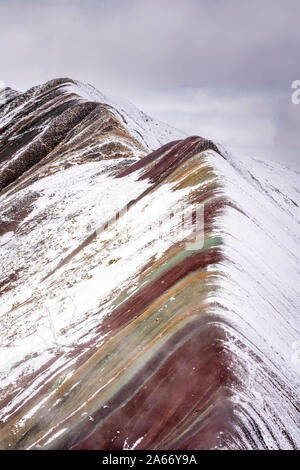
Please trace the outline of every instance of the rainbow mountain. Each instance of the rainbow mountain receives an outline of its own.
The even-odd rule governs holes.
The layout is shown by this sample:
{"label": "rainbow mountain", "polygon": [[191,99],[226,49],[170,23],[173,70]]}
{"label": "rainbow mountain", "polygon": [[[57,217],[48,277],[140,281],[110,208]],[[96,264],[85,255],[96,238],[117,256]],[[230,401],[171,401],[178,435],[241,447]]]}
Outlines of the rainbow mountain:
{"label": "rainbow mountain", "polygon": [[148,116],[126,101],[102,94],[92,87],[68,78],[53,80],[22,93],[6,88],[0,96],[0,299],[0,449],[300,449],[299,388],[300,371],[299,268],[299,174],[276,163],[230,154],[219,144],[198,136],[189,136]]}

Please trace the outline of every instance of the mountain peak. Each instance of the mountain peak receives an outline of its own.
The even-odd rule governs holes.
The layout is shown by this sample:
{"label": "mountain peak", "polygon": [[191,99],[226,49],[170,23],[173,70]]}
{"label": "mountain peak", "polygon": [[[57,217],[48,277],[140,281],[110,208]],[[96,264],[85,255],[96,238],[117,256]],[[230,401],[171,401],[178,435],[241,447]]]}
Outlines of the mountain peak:
{"label": "mountain peak", "polygon": [[129,103],[100,93],[91,86],[66,78],[52,80],[22,93],[10,92],[10,98],[0,110],[0,285],[1,305],[0,326],[2,333],[0,348],[0,449],[209,449],[296,448],[300,438],[298,422],[299,344],[299,301],[297,280],[299,261],[299,175],[274,164],[233,156],[210,140],[197,136],[183,136],[181,132],[149,117]]}

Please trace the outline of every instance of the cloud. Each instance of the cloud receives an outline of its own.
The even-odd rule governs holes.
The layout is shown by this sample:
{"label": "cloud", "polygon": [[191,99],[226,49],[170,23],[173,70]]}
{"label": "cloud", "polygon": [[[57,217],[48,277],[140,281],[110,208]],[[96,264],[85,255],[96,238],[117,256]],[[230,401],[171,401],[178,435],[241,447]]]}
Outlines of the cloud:
{"label": "cloud", "polygon": [[[162,102],[168,106],[155,112],[175,120],[175,114],[184,128],[209,130],[239,142],[246,147],[250,141],[259,143],[261,150],[268,147],[268,155],[274,155],[281,146],[281,158],[286,161],[282,151],[285,144],[290,146],[289,162],[299,164],[295,149],[298,145],[300,106],[292,109],[288,104],[291,81],[299,78],[299,65],[300,36],[298,32],[300,5],[298,0],[214,0],[43,0],[0,0],[1,32],[1,60],[0,79],[13,87],[24,90],[33,85],[58,76],[67,76],[91,83],[101,90],[129,98],[138,105],[142,105],[148,95],[157,100],[154,105],[158,110]],[[291,127],[285,129],[286,118]],[[152,106],[148,99],[147,112]]]}
{"label": "cloud", "polygon": [[50,75],[65,72],[82,79],[107,86],[118,86],[121,80],[126,87],[144,86],[149,87],[185,86],[252,89],[257,88],[276,88],[288,85],[298,75],[298,57],[300,42],[298,23],[300,5],[298,1],[244,0],[164,0],[56,1],[2,0],[0,4],[1,18],[1,58],[3,79],[14,82],[19,87],[28,86],[34,81],[47,79]]}

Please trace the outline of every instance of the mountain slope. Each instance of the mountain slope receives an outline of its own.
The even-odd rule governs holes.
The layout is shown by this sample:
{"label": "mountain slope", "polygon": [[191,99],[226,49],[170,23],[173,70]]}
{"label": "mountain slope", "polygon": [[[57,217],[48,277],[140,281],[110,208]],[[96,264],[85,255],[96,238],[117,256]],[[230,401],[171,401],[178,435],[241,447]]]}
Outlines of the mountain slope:
{"label": "mountain slope", "polygon": [[299,297],[298,290],[299,258],[299,175],[278,165],[232,156],[209,140],[194,136],[183,139],[176,131],[154,121],[120,100],[105,97],[91,87],[66,79],[58,79],[16,96],[1,109],[0,178],[2,187],[0,217],[1,276],[0,281],[1,308],[0,401],[0,447],[16,449],[61,448],[92,449],[299,448]]}

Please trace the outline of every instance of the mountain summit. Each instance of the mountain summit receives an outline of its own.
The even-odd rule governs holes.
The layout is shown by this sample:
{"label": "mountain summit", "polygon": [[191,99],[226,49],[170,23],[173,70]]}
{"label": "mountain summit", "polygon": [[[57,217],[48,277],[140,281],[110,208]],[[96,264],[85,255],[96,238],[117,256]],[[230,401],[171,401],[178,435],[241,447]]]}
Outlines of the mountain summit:
{"label": "mountain summit", "polygon": [[300,447],[299,414],[300,344],[299,299],[299,174],[274,163],[229,154],[220,146],[202,137],[189,136],[148,116],[126,101],[103,95],[90,85],[64,78],[53,80],[22,93],[9,89],[3,90],[4,103],[0,108],[0,330],[0,449],[291,449]]}

